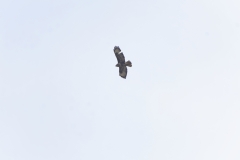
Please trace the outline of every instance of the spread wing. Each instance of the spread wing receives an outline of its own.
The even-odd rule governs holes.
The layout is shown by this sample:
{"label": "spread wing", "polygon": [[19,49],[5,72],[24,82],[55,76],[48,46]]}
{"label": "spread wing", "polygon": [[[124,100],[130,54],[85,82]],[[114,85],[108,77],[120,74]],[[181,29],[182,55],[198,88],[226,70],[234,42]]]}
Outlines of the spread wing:
{"label": "spread wing", "polygon": [[127,67],[125,66],[121,67],[119,67],[119,74],[122,78],[126,79],[127,73]]}
{"label": "spread wing", "polygon": [[124,54],[122,53],[120,48],[117,46],[114,47],[114,52],[118,62],[119,65],[120,63],[119,68],[119,76],[120,76],[125,79],[126,79],[127,73],[127,67],[126,67]]}
{"label": "spread wing", "polygon": [[115,52],[115,53],[118,63],[125,64],[125,58],[122,52]]}

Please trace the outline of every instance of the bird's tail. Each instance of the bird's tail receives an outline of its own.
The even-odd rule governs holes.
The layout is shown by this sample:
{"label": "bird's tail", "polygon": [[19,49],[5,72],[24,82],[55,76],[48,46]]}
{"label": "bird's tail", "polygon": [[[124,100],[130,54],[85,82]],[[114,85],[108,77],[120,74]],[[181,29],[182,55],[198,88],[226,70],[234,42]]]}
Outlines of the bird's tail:
{"label": "bird's tail", "polygon": [[125,64],[126,66],[131,67],[132,67],[132,65],[131,61],[127,61]]}

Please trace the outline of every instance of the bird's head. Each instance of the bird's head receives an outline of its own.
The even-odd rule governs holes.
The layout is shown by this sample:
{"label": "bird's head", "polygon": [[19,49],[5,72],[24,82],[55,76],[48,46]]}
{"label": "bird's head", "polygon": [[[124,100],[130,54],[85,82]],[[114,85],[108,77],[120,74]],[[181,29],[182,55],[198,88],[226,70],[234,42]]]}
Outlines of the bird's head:
{"label": "bird's head", "polygon": [[121,52],[121,48],[120,50],[119,46],[115,46],[113,50],[115,52],[113,53],[117,53]]}
{"label": "bird's head", "polygon": [[115,65],[117,66],[115,67],[120,67],[122,65],[119,63]]}

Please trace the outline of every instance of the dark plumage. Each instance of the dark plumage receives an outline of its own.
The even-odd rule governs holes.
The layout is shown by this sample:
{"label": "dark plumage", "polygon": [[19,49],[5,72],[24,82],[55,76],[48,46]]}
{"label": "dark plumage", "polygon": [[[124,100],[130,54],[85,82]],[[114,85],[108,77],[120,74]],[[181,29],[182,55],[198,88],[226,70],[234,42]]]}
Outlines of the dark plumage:
{"label": "dark plumage", "polygon": [[113,50],[117,59],[118,63],[116,66],[117,67],[119,67],[119,76],[120,76],[125,79],[126,79],[127,73],[127,66],[130,67],[132,67],[132,65],[131,61],[129,61],[125,62],[125,58],[122,52],[121,53],[121,49],[117,46],[115,46]]}

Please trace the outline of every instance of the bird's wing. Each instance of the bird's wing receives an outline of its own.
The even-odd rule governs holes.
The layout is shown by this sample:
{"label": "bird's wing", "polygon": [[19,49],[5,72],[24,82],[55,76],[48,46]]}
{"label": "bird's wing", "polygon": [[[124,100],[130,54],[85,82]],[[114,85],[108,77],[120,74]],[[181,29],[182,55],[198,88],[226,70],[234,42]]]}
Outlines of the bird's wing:
{"label": "bird's wing", "polygon": [[115,53],[118,63],[125,64],[125,58],[123,53],[121,52],[117,53]]}
{"label": "bird's wing", "polygon": [[119,76],[120,76],[125,79],[126,79],[127,73],[127,67],[125,66],[121,67],[119,67]]}

